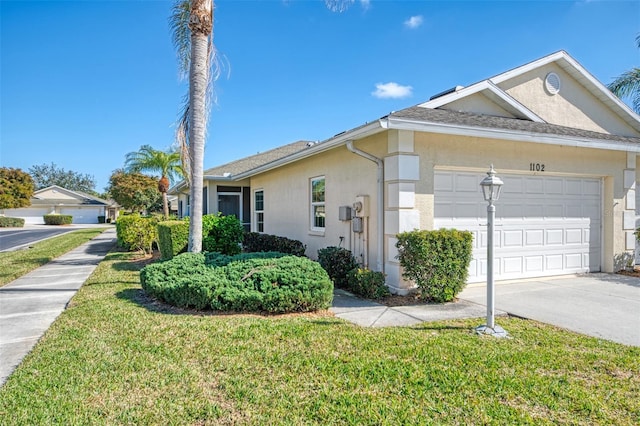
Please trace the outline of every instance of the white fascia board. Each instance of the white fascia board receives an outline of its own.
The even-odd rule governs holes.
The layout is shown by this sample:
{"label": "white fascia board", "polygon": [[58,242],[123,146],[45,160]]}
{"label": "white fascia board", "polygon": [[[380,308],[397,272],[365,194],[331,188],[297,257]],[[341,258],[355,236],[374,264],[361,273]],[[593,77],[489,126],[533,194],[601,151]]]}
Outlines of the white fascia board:
{"label": "white fascia board", "polygon": [[559,51],[546,56],[526,64],[505,72],[497,75],[489,79],[492,83],[497,84],[513,78],[545,65],[563,58],[565,58],[569,55],[563,51]]}
{"label": "white fascia board", "polygon": [[418,105],[420,107],[431,108],[435,109],[477,93],[481,93],[485,91],[489,91],[499,99],[498,105],[505,109],[515,113],[518,118],[525,118],[537,122],[544,123],[545,121],[505,92],[495,84],[489,80],[485,80],[470,86],[466,87],[457,91]]}
{"label": "white fascia board", "polygon": [[431,133],[487,138],[555,145],[579,147],[597,149],[631,152],[640,153],[640,144],[636,144],[618,141],[606,141],[598,139],[572,137],[557,135],[492,128],[485,128],[466,126],[455,124],[430,123],[404,119],[394,118],[388,120],[388,129],[407,130]]}
{"label": "white fascia board", "polygon": [[380,132],[386,129],[386,121],[383,119],[379,119],[357,128],[339,134],[330,139],[320,142],[309,148],[272,162],[232,177],[233,180],[241,180],[282,166],[317,154],[346,144],[350,140],[357,140]]}
{"label": "white fascia board", "polygon": [[559,66],[587,88],[590,92],[604,103],[613,108],[623,120],[636,130],[640,132],[640,118],[636,113],[617,97],[610,92],[607,87],[600,82],[578,62],[566,52],[561,50],[532,62],[493,77],[488,80],[497,85],[505,81],[523,74],[537,68],[556,61]]}
{"label": "white fascia board", "polygon": [[479,92],[488,88],[489,88],[487,79],[469,86],[465,87],[461,89],[417,105],[418,107],[432,108],[434,109],[463,98]]}
{"label": "white fascia board", "polygon": [[491,92],[497,96],[504,102],[521,114],[521,116],[535,122],[542,123],[546,123],[543,119],[519,102],[516,99],[509,95],[492,82],[488,80],[488,88]]}

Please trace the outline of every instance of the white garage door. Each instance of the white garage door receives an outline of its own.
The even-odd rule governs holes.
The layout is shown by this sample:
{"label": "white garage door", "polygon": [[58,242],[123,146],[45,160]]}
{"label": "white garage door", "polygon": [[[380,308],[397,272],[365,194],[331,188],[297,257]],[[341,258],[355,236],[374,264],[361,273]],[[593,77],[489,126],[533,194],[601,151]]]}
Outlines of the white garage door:
{"label": "white garage door", "polygon": [[44,224],[43,216],[51,212],[52,208],[32,207],[26,207],[28,208],[12,209],[5,209],[5,216],[9,217],[24,218],[26,224]]}
{"label": "white garage door", "polygon": [[98,224],[98,215],[104,214],[102,208],[91,207],[81,208],[60,208],[60,214],[69,215],[73,216],[72,223],[75,224]]}
{"label": "white garage door", "polygon": [[[496,279],[509,279],[599,271],[601,254],[601,179],[546,176],[500,175],[504,183],[500,198],[496,204],[494,271]],[[486,281],[486,226],[487,204],[484,200],[479,184],[486,174],[454,171],[436,171],[434,186],[435,210],[434,228],[452,228],[468,230],[474,234],[473,258],[469,273],[469,282]]]}

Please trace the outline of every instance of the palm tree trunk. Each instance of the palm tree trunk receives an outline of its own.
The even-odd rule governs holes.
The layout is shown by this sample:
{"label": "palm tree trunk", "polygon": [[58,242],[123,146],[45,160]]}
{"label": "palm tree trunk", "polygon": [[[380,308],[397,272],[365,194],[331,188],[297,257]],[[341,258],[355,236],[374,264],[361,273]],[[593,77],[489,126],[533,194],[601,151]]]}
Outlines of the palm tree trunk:
{"label": "palm tree trunk", "polygon": [[206,102],[209,74],[209,66],[208,55],[209,41],[208,37],[212,31],[211,10],[212,5],[210,1],[194,0],[192,4],[190,23],[191,32],[191,58],[189,82],[190,90],[190,101],[191,125],[189,131],[191,170],[191,183],[190,188],[191,206],[188,249],[189,252],[198,253],[202,251],[203,176],[203,164],[206,127]]}
{"label": "palm tree trunk", "polygon": [[163,215],[165,220],[168,220],[169,218],[169,206],[167,192],[162,192],[163,202]]}

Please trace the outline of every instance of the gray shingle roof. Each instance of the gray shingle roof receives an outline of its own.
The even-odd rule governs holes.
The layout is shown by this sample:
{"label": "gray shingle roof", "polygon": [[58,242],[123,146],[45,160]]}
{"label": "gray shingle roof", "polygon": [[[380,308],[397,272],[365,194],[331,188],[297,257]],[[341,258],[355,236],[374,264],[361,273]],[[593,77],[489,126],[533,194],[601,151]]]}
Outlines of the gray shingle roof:
{"label": "gray shingle roof", "polygon": [[206,176],[213,176],[224,177],[227,173],[232,176],[242,173],[288,156],[312,146],[313,142],[305,141],[298,141],[293,143],[272,149],[268,151],[247,157],[222,165],[205,170],[203,174]]}
{"label": "gray shingle roof", "polygon": [[509,118],[454,111],[443,109],[436,109],[414,106],[389,114],[390,118],[408,119],[430,123],[455,125],[488,129],[497,129],[536,133],[547,135],[565,136],[570,137],[631,143],[640,145],[640,138],[614,135],[545,123],[539,123],[522,119]]}

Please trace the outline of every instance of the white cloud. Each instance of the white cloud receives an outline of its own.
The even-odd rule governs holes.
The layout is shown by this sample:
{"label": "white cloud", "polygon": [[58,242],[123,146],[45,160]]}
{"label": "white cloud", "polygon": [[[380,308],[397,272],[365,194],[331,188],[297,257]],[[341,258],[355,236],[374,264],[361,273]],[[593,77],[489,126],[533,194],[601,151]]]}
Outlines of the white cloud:
{"label": "white cloud", "polygon": [[361,5],[364,10],[368,10],[370,6],[371,1],[369,0],[360,0]]}
{"label": "white cloud", "polygon": [[386,99],[393,98],[395,99],[408,97],[412,95],[412,86],[403,86],[393,82],[388,83],[377,83],[375,91],[371,93],[374,97],[382,99]]}
{"label": "white cloud", "polygon": [[413,29],[417,28],[421,26],[423,22],[423,16],[421,15],[416,15],[418,16],[413,16],[408,19],[404,22],[404,25],[408,28]]}

